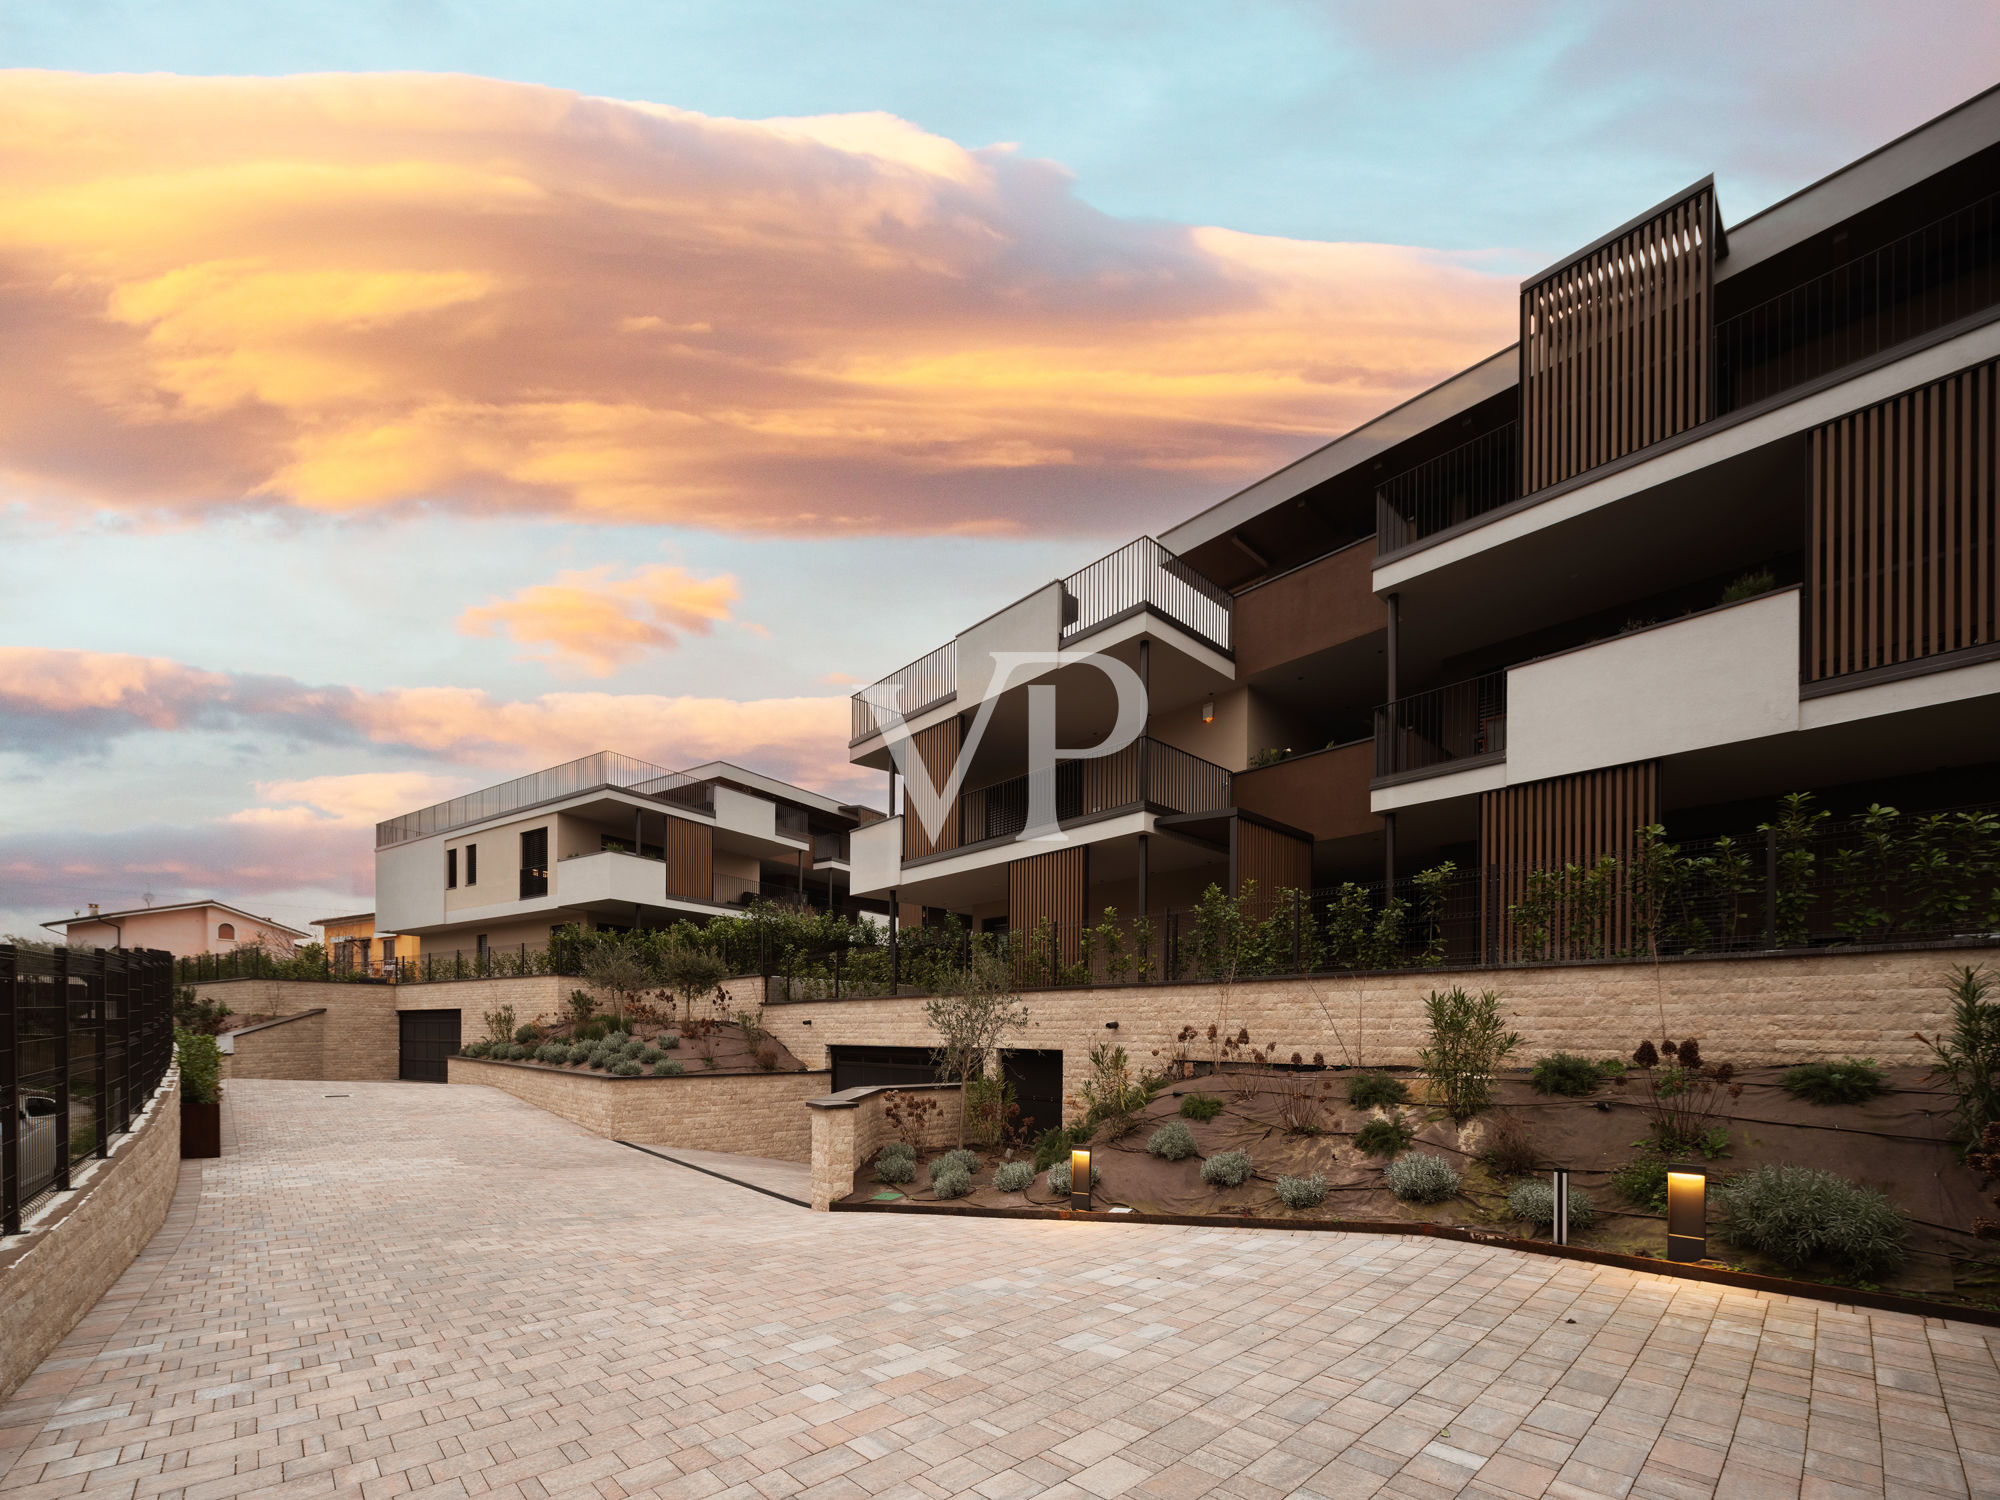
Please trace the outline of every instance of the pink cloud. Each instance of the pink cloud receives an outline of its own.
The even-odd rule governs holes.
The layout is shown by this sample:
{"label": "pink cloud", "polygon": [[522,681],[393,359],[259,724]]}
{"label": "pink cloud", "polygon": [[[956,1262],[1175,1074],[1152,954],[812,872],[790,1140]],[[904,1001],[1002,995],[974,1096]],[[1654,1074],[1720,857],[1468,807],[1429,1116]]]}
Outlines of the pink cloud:
{"label": "pink cloud", "polygon": [[1171,498],[1211,492],[1287,458],[1511,339],[1512,285],[1466,259],[1395,246],[1311,243],[1109,218],[1078,202],[1062,169],[999,147],[970,151],[885,114],[749,122],[460,76],[218,78],[0,74],[0,314],[14,334],[0,377],[0,475],[51,505],[199,513],[248,503],[347,513],[426,503],[766,532],[1124,529]]}
{"label": "pink cloud", "polygon": [[532,649],[522,657],[576,668],[600,678],[652,651],[673,649],[682,634],[708,635],[716,622],[728,620],[738,591],[731,575],[697,579],[679,566],[655,565],[616,579],[610,567],[561,572],[552,583],[530,586],[511,598],[464,610],[458,620],[459,631],[473,635],[503,634]]}

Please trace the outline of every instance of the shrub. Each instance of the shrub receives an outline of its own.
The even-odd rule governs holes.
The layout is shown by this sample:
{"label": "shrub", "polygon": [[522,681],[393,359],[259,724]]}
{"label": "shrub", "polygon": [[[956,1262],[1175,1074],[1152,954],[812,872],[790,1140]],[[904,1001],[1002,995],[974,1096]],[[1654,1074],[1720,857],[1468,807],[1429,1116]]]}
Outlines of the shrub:
{"label": "shrub", "polygon": [[506,1050],[508,1059],[514,1061],[524,1061],[532,1054],[530,1048],[523,1044],[517,1043],[511,1043]]}
{"label": "shrub", "polygon": [[755,1054],[755,1060],[760,1069],[767,1072],[776,1070],[779,1060],[779,1053],[775,1045],[767,1041],[758,1047]]}
{"label": "shrub", "polygon": [[1011,1193],[1022,1192],[1032,1183],[1037,1173],[1032,1163],[1027,1161],[1015,1161],[1002,1164],[996,1169],[993,1176],[993,1185],[1001,1191]]}
{"label": "shrub", "polygon": [[539,1037],[538,1028],[532,1023],[524,1023],[515,1029],[512,1040],[517,1043],[526,1044],[536,1042]]}
{"label": "shrub", "polygon": [[[1047,1181],[1050,1191],[1059,1195],[1068,1195],[1072,1190],[1073,1180],[1071,1162],[1066,1157],[1048,1169]],[[1095,1188],[1101,1181],[1101,1171],[1093,1159],[1090,1170],[1090,1185]]]}
{"label": "shrub", "polygon": [[892,1158],[900,1158],[908,1161],[914,1166],[916,1159],[916,1152],[913,1146],[903,1141],[892,1141],[881,1147],[877,1154],[877,1161]]}
{"label": "shrub", "polygon": [[660,1035],[656,1040],[655,1045],[663,1050],[675,1050],[681,1046],[682,1039],[679,1033],[673,1032],[667,1032]]}
{"label": "shrub", "polygon": [[476,1059],[485,1057],[489,1047],[488,1043],[482,1040],[476,1040],[461,1047],[460,1055]]}
{"label": "shrub", "polygon": [[911,1157],[904,1155],[893,1155],[886,1151],[878,1154],[875,1164],[876,1179],[885,1183],[898,1184],[910,1182],[915,1177],[915,1163]]}
{"label": "shrub", "polygon": [[1247,1151],[1238,1150],[1211,1155],[1202,1164],[1200,1175],[1204,1183],[1231,1187],[1240,1186],[1250,1178],[1253,1169],[1251,1157]]}
{"label": "shrub", "polygon": [[624,1077],[639,1077],[643,1070],[639,1062],[635,1059],[627,1057],[612,1064],[607,1071],[611,1076]]}
{"label": "shrub", "polygon": [[607,1052],[600,1047],[592,1049],[587,1058],[588,1065],[594,1070],[601,1070],[605,1068],[616,1054]]}
{"label": "shrub", "polygon": [[945,1165],[933,1169],[930,1175],[930,1187],[935,1197],[941,1199],[951,1199],[963,1196],[970,1192],[972,1185],[972,1175],[954,1165]]}
{"label": "shrub", "polygon": [[1887,1080],[1871,1058],[1849,1058],[1839,1063],[1820,1062],[1793,1067],[1784,1075],[1783,1087],[1792,1096],[1817,1105],[1860,1104],[1887,1091]]}
{"label": "shrub", "polygon": [[566,1044],[544,1043],[536,1049],[535,1056],[537,1060],[546,1063],[567,1063],[570,1050]]}
{"label": "shrub", "polygon": [[[1507,1199],[1509,1210],[1515,1218],[1525,1221],[1538,1230],[1552,1226],[1554,1217],[1554,1193],[1552,1184],[1542,1180],[1532,1180],[1516,1184],[1509,1192]],[[1583,1190],[1572,1187],[1568,1196],[1568,1226],[1572,1230],[1589,1226],[1595,1219],[1594,1203]]]}
{"label": "shrub", "polygon": [[655,1076],[672,1077],[685,1076],[685,1066],[676,1059],[665,1059],[655,1065]]}
{"label": "shrub", "polygon": [[650,1066],[658,1063],[664,1055],[658,1047],[648,1046],[640,1052],[638,1059],[641,1063]]}
{"label": "shrub", "polygon": [[1202,1122],[1210,1121],[1220,1114],[1224,1106],[1220,1097],[1196,1091],[1183,1097],[1178,1111],[1183,1117]]}
{"label": "shrub", "polygon": [[1171,1161],[1179,1161],[1195,1154],[1197,1147],[1193,1134],[1186,1124],[1176,1119],[1160,1127],[1149,1138],[1146,1149],[1152,1155]]}
{"label": "shrub", "polygon": [[1720,1237],[1736,1246],[1765,1254],[1796,1270],[1815,1260],[1828,1260],[1853,1277],[1873,1279],[1896,1270],[1902,1262],[1908,1227],[1901,1214],[1878,1192],[1850,1182],[1833,1173],[1799,1166],[1766,1164],[1722,1184],[1716,1192]]}
{"label": "shrub", "polygon": [[1661,1215],[1666,1211],[1667,1170],[1665,1159],[1654,1150],[1646,1149],[1641,1151],[1631,1162],[1613,1172],[1610,1179],[1612,1188],[1636,1206]]}
{"label": "shrub", "polygon": [[1134,1077],[1124,1048],[1100,1042],[1090,1052],[1092,1075],[1078,1090],[1086,1109],[1085,1122],[1094,1129],[1100,1122],[1108,1126],[1108,1139],[1116,1141],[1131,1133],[1137,1126],[1137,1115],[1152,1099],[1156,1084],[1142,1076]]}
{"label": "shrub", "polygon": [[219,1102],[221,1090],[221,1056],[219,1045],[212,1035],[180,1029],[175,1034],[176,1053],[181,1069],[182,1102],[189,1104],[212,1104]]}
{"label": "shrub", "polygon": [[1526,1126],[1516,1115],[1501,1113],[1493,1117],[1479,1158],[1501,1177],[1517,1177],[1531,1175],[1540,1166],[1540,1155]]}
{"label": "shrub", "polygon": [[176,1030],[182,1029],[215,1036],[225,1030],[232,1011],[227,1003],[200,999],[193,986],[178,985],[174,987],[172,1007]]}
{"label": "shrub", "polygon": [[979,1157],[973,1151],[963,1148],[958,1148],[947,1152],[933,1164],[933,1173],[940,1169],[962,1171],[970,1175],[977,1172],[980,1164]]}
{"label": "shrub", "polygon": [[1354,1145],[1367,1154],[1392,1157],[1409,1147],[1415,1134],[1399,1112],[1388,1116],[1373,1118],[1364,1124],[1353,1138]]}
{"label": "shrub", "polygon": [[1361,1072],[1348,1079],[1347,1091],[1350,1104],[1358,1108],[1370,1109],[1397,1106],[1408,1102],[1408,1090],[1402,1080],[1381,1072]]}
{"label": "shrub", "polygon": [[626,1057],[635,1057],[641,1054],[646,1048],[646,1044],[639,1038],[635,1036],[630,1036],[622,1043],[620,1050]]}
{"label": "shrub", "polygon": [[1038,1172],[1048,1169],[1067,1156],[1071,1149],[1088,1141],[1092,1133],[1089,1127],[1080,1124],[1070,1129],[1056,1128],[1043,1132],[1035,1141],[1034,1164]]}
{"label": "shrub", "polygon": [[2000,1004],[1986,999],[1994,984],[1983,967],[1960,966],[1952,970],[1947,985],[1952,998],[1950,1026],[1933,1036],[1917,1035],[1931,1047],[1938,1060],[1932,1075],[1941,1077],[1958,1100],[1954,1133],[1967,1144],[1980,1141],[1986,1123],[2000,1117]]}
{"label": "shrub", "polygon": [[1464,1124],[1488,1106],[1495,1072],[1508,1053],[1519,1044],[1519,1035],[1504,1030],[1496,992],[1488,991],[1474,998],[1460,986],[1446,992],[1432,992],[1425,1001],[1431,1041],[1419,1051],[1419,1063],[1428,1077],[1431,1094],[1455,1123]]}
{"label": "shrub", "polygon": [[1433,1203],[1444,1201],[1458,1193],[1461,1183],[1460,1174],[1442,1157],[1424,1153],[1412,1153],[1401,1156],[1384,1170],[1385,1181],[1396,1197],[1406,1202]]}
{"label": "shrub", "polygon": [[482,1018],[488,1040],[497,1044],[507,1044],[511,1039],[517,1025],[514,1008],[510,1005],[482,1013]]}
{"label": "shrub", "polygon": [[587,1043],[570,1046],[568,1050],[568,1063],[573,1066],[586,1064],[589,1060],[592,1050],[592,1046]]}
{"label": "shrub", "polygon": [[1276,1179],[1275,1187],[1277,1195],[1289,1208],[1300,1209],[1315,1207],[1325,1200],[1329,1190],[1328,1182],[1323,1174],[1316,1173],[1303,1177],[1281,1176]]}
{"label": "shrub", "polygon": [[1580,1055],[1559,1052],[1536,1060],[1531,1070],[1530,1082],[1535,1091],[1544,1095],[1585,1096],[1595,1091],[1604,1080],[1604,1072],[1600,1065]]}

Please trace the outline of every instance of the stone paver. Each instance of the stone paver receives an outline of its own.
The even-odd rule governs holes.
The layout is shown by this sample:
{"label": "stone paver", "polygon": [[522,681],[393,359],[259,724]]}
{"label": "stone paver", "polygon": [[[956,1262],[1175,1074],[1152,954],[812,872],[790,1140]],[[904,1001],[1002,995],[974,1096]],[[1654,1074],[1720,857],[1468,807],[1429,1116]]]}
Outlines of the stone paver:
{"label": "stone paver", "polygon": [[0,1497],[460,1496],[803,1500],[1272,1497],[1765,1496],[2000,1496],[2000,1336],[1970,1325],[1860,1312],[1481,1247],[1378,1236],[814,1214],[608,1142],[484,1088],[242,1081],[230,1084],[230,1153],[187,1175],[170,1224],[104,1303],[0,1412]]}

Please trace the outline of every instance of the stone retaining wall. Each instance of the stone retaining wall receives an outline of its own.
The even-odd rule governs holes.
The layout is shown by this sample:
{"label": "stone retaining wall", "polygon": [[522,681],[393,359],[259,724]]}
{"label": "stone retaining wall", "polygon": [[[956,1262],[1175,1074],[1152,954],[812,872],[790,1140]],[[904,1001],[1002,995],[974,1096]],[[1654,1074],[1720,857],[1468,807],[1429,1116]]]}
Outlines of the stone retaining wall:
{"label": "stone retaining wall", "polygon": [[221,1061],[222,1077],[299,1080],[326,1079],[325,1053],[326,1011],[320,1008],[235,1030],[222,1038],[230,1050],[224,1052]]}
{"label": "stone retaining wall", "polygon": [[107,1159],[79,1164],[72,1172],[73,1191],[56,1195],[24,1220],[24,1234],[0,1240],[0,1402],[4,1402],[123,1274],[165,1220],[175,1194],[180,1172],[180,1092],[178,1068],[172,1068],[131,1130],[112,1139]]}
{"label": "stone retaining wall", "polygon": [[859,1087],[809,1101],[811,1123],[812,1209],[822,1212],[854,1190],[855,1180],[879,1150],[899,1134],[885,1116],[889,1095],[924,1093],[934,1096],[942,1107],[914,1144],[924,1152],[943,1150],[957,1143],[962,1100],[959,1084]]}
{"label": "stone retaining wall", "polygon": [[614,1078],[595,1072],[574,1072],[527,1064],[454,1057],[447,1064],[450,1083],[492,1086],[609,1139],[805,1162],[811,1159],[811,1128],[804,1102],[824,1095],[829,1081],[826,1073],[704,1074],[696,1072],[680,1078]]}
{"label": "stone retaining wall", "polygon": [[[1107,1040],[1125,1048],[1136,1071],[1170,1058],[1182,1027],[1249,1030],[1254,1043],[1281,1059],[1322,1053],[1330,1064],[1412,1065],[1426,1036],[1423,1000],[1435,988],[1493,989],[1523,1042],[1515,1057],[1521,1062],[1561,1049],[1598,1057],[1628,1055],[1642,1036],[1698,1036],[1709,1059],[1751,1066],[1867,1055],[1884,1064],[1928,1063],[1931,1054],[1911,1033],[1937,1031],[1949,1014],[1943,979],[1955,964],[1984,965],[2000,976],[2000,950],[1969,948],[1713,958],[1438,973],[1423,971],[1243,981],[1231,987],[1189,984],[1038,990],[1023,994],[1030,1025],[1007,1045],[1064,1051],[1064,1092],[1071,1094],[1088,1078],[1090,1047]],[[924,1021],[922,998],[774,1002],[765,1012],[765,1027],[809,1067],[830,1067],[830,1045],[932,1046],[936,1038]],[[1192,1056],[1207,1056],[1205,1040],[1191,1047]]]}

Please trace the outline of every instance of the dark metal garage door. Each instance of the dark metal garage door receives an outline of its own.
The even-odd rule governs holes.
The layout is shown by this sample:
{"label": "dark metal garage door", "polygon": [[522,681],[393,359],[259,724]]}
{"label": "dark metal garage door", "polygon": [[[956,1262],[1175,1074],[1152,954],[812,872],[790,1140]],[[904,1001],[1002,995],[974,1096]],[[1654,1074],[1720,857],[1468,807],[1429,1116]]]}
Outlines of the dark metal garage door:
{"label": "dark metal garage door", "polygon": [[399,1076],[402,1080],[441,1083],[448,1082],[447,1059],[459,1049],[461,1034],[461,1011],[455,1010],[406,1010],[399,1012],[400,1034]]}
{"label": "dark metal garage door", "polygon": [[1006,1049],[1001,1052],[1003,1075],[1012,1088],[1019,1114],[1019,1126],[1029,1139],[1061,1124],[1063,1095],[1063,1054],[1061,1050]]}
{"label": "dark metal garage door", "polygon": [[930,1049],[919,1047],[831,1046],[830,1051],[833,1091],[838,1092],[849,1088],[869,1086],[901,1086],[939,1082]]}

